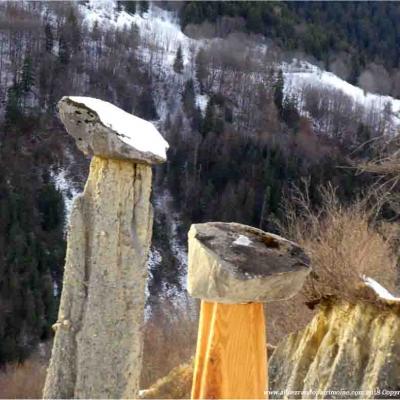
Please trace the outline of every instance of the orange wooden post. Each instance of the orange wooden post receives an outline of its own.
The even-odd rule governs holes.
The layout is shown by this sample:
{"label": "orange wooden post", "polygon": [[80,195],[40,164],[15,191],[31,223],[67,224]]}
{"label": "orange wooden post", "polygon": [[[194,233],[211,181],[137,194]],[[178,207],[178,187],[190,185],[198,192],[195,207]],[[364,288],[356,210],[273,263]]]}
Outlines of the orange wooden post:
{"label": "orange wooden post", "polygon": [[202,301],[199,327],[199,331],[192,389],[192,399],[265,399],[267,387],[267,362],[265,324],[263,307],[262,303],[238,304],[226,304]]}

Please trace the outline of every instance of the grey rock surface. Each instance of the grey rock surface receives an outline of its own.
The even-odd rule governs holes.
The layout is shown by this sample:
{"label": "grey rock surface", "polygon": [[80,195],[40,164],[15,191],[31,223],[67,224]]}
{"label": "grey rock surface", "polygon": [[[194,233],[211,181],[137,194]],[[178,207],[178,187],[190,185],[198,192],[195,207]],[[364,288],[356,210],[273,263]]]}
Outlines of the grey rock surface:
{"label": "grey rock surface", "polygon": [[194,297],[209,301],[225,303],[269,302],[287,299],[295,295],[302,287],[305,279],[311,270],[308,258],[300,247],[294,243],[274,234],[267,233],[252,227],[235,223],[210,222],[192,225],[189,234],[189,252],[188,291]]}

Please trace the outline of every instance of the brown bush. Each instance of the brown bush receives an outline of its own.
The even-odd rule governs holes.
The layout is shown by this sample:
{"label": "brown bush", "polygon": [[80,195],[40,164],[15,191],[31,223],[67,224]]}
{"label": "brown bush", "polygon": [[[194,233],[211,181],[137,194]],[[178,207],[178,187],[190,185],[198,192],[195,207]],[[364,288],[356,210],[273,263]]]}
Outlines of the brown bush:
{"label": "brown bush", "polygon": [[317,302],[322,299],[332,296],[352,302],[359,300],[372,301],[371,292],[365,291],[362,276],[366,275],[376,280],[391,291],[395,291],[396,273],[396,266],[395,257],[391,244],[391,237],[385,237],[379,232],[378,225],[372,213],[368,211],[366,203],[361,201],[349,206],[341,206],[335,194],[335,190],[330,187],[321,191],[323,202],[322,206],[317,212],[310,209],[307,192],[298,192],[293,196],[294,201],[291,206],[287,206],[287,223],[285,227],[287,236],[301,245],[311,258],[313,270],[307,281],[303,291],[307,299],[311,302]]}
{"label": "brown bush", "polygon": [[[268,345],[275,346],[286,336],[293,332],[303,329],[311,320],[315,313],[306,306],[307,299],[301,292],[289,300],[273,302],[265,304],[265,310],[267,330],[267,339]],[[270,356],[271,348],[270,346],[268,349],[268,356]]]}
{"label": "brown bush", "polygon": [[182,305],[178,307],[170,301],[164,299],[153,309],[151,317],[146,321],[144,329],[144,340],[143,363],[141,379],[141,388],[147,388],[159,379],[165,377],[173,368],[189,361],[194,354],[196,344],[198,324],[198,317],[197,304],[192,300],[185,310]]}
{"label": "brown bush", "polygon": [[142,391],[140,397],[146,399],[184,399],[190,398],[193,373],[193,365],[192,361],[174,368],[164,377],[158,380],[148,389]]}
{"label": "brown bush", "polygon": [[38,399],[42,398],[42,391],[44,384],[46,372],[47,364],[43,359],[33,358],[26,361],[22,364],[15,364],[7,366],[4,372],[0,372],[0,398],[7,399]]}

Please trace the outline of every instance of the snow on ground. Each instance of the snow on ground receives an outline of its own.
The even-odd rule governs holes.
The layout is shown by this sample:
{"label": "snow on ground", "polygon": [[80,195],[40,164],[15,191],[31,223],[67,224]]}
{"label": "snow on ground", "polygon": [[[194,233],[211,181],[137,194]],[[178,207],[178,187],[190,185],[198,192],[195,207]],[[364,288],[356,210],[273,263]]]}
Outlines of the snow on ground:
{"label": "snow on ground", "polygon": [[[180,217],[178,212],[173,208],[171,195],[167,189],[165,189],[154,198],[154,206],[158,213],[163,213],[166,219],[165,224],[167,231],[167,235],[169,242],[169,246],[177,264],[177,274],[179,274],[180,286],[184,289],[181,291],[174,286],[170,287],[167,283],[163,284],[162,292],[170,299],[171,299],[176,307],[182,309],[191,309],[192,313],[194,304],[193,299],[189,298],[186,290],[187,284],[187,267],[188,259],[187,250],[184,244],[178,234],[178,227],[180,223]],[[162,269],[161,259],[158,265]]]}
{"label": "snow on ground", "polygon": [[156,249],[152,247],[150,248],[147,264],[150,272],[156,265],[160,265],[162,261],[162,257],[159,251]]}
{"label": "snow on ground", "polygon": [[70,166],[72,166],[75,162],[74,156],[70,153],[67,147],[64,151],[64,156],[66,160],[63,165],[67,166],[65,167],[58,165],[50,169],[50,177],[56,188],[61,194],[63,198],[65,211],[64,231],[66,235],[66,229],[68,225],[69,218],[74,200],[81,192],[80,184],[72,180],[72,175],[69,170]]}
{"label": "snow on ground", "polygon": [[168,237],[170,242],[170,246],[173,254],[178,262],[180,271],[183,275],[181,281],[182,287],[186,288],[186,277],[188,257],[186,248],[180,239],[178,235],[178,227],[180,223],[180,217],[178,213],[173,209],[172,204],[172,197],[168,190],[164,190],[164,192],[157,196],[154,202],[154,206],[164,213],[167,219]]}
{"label": "snow on ground", "polygon": [[101,122],[107,127],[115,131],[123,142],[141,152],[150,153],[154,154],[166,161],[166,151],[169,146],[167,142],[157,130],[152,123],[137,117],[123,110],[108,102],[94,98],[87,97],[72,96],[68,98],[77,103],[83,104],[90,109],[96,112]]}
{"label": "snow on ground", "polygon": [[[199,47],[203,45],[203,41],[190,39],[181,31],[177,15],[170,11],[164,10],[151,2],[148,12],[142,14],[138,13],[130,14],[123,10],[118,11],[114,0],[92,0],[86,5],[78,5],[84,22],[90,29],[97,20],[98,26],[104,29],[129,29],[134,25],[138,28],[140,39],[138,50],[140,57],[151,71],[153,77],[154,99],[160,120],[158,125],[162,126],[162,122],[166,121],[168,117],[173,117],[180,109],[181,105],[180,96],[175,95],[181,92],[185,81],[193,77],[192,64],[193,66],[193,58]],[[182,75],[175,73],[173,69],[173,64],[176,57],[177,49],[181,45],[185,69]],[[203,100],[200,106],[206,108]]]}
{"label": "snow on ground", "polygon": [[65,208],[65,227],[66,227],[75,197],[79,194],[79,192],[70,181],[68,178],[68,172],[64,169],[60,168],[50,172],[51,179],[52,179],[57,190],[62,194],[64,202]]}
{"label": "snow on ground", "polygon": [[128,29],[134,24],[139,28],[140,35],[142,40],[148,40],[155,44],[166,53],[170,65],[172,65],[178,46],[182,46],[185,65],[189,61],[190,45],[196,46],[201,42],[189,38],[181,31],[177,15],[170,11],[165,10],[158,7],[153,3],[150,4],[149,11],[140,15],[138,12],[132,15],[123,10],[118,11],[115,0],[90,0],[87,5],[79,5],[85,22],[90,29],[97,20],[98,26],[105,28]]}
{"label": "snow on ground", "polygon": [[147,273],[148,271],[147,279],[147,283],[145,288],[146,304],[144,312],[144,315],[145,321],[149,320],[151,315],[151,305],[147,303],[147,300],[150,295],[150,293],[148,283],[152,277],[152,271],[157,267],[161,266],[162,261],[162,257],[158,250],[153,246],[150,247],[147,263]]}
{"label": "snow on ground", "polygon": [[364,90],[345,81],[334,74],[320,69],[321,68],[304,61],[294,60],[289,64],[283,64],[282,68],[284,76],[285,88],[285,95],[297,95],[304,87],[315,88],[323,88],[337,90],[341,92],[352,99],[356,105],[360,105],[364,107],[366,111],[373,109],[377,109],[383,112],[385,108],[390,104],[391,110],[392,121],[395,126],[400,126],[400,100],[387,96],[365,92]]}
{"label": "snow on ground", "polygon": [[[174,209],[172,203],[172,198],[168,190],[165,189],[156,196],[154,201],[155,215],[162,214],[165,216],[165,226],[167,230],[167,236],[169,243],[169,247],[177,265],[176,272],[179,278],[181,287],[184,289],[180,291],[176,286],[170,285],[166,282],[162,282],[159,296],[161,300],[166,299],[178,310],[185,313],[188,318],[197,319],[197,313],[196,300],[189,296],[186,289],[187,271],[187,265],[188,261],[186,248],[178,234],[178,227],[180,222],[179,215]],[[158,268],[163,268],[162,257],[156,248],[152,246],[149,254],[148,263],[148,282],[151,278],[152,271]],[[149,320],[152,310],[151,305],[147,304],[145,310],[145,318]],[[146,295],[149,295],[148,287],[146,287]]]}
{"label": "snow on ground", "polygon": [[195,99],[196,103],[196,104],[200,109],[204,117],[205,114],[205,111],[209,100],[209,96],[206,94],[198,94]]}
{"label": "snow on ground", "polygon": [[378,297],[384,300],[388,300],[394,302],[400,302],[400,297],[396,297],[392,295],[389,291],[376,281],[373,279],[365,275],[362,277],[365,284],[367,286],[374,290],[374,291]]}

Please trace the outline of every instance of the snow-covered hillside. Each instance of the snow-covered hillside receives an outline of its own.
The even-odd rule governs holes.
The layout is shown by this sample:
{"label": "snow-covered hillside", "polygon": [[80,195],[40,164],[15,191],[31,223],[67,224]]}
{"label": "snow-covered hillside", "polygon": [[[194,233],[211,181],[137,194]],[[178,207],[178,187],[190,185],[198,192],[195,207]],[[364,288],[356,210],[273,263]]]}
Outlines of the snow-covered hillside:
{"label": "snow-covered hillside", "polygon": [[284,74],[286,95],[296,95],[309,88],[332,90],[337,91],[351,99],[353,110],[357,107],[361,107],[365,114],[365,119],[371,110],[374,110],[382,113],[387,112],[391,118],[393,125],[392,129],[390,133],[397,133],[396,131],[400,126],[400,100],[387,96],[366,92],[362,89],[347,82],[330,72],[325,71],[316,66],[304,61],[295,60],[289,64],[283,64],[282,67]]}
{"label": "snow-covered hillside", "polygon": [[[178,46],[182,47],[185,65],[188,66],[193,60],[197,51],[201,48],[210,44],[213,40],[196,40],[188,37],[181,30],[177,15],[169,11],[161,9],[155,3],[151,4],[148,12],[142,15],[136,14],[132,15],[124,11],[117,11],[115,0],[91,0],[88,4],[80,6],[86,22],[90,28],[97,21],[98,25],[107,28],[125,29],[134,24],[138,27],[142,42],[150,41],[157,46],[156,52],[162,53],[163,57],[157,59],[154,54],[150,54],[147,45],[142,47],[143,56],[147,61],[155,64],[160,62],[164,65],[159,66],[166,75],[173,75],[172,65]],[[297,103],[300,110],[305,106],[301,96],[305,89],[323,89],[341,94],[349,99],[353,110],[362,109],[364,123],[370,123],[370,112],[385,113],[389,116],[393,125],[388,128],[388,133],[395,134],[400,127],[400,101],[391,97],[366,92],[362,89],[347,82],[330,72],[325,71],[316,66],[304,61],[293,60],[293,62],[274,65],[275,69],[282,69],[284,73],[285,87],[285,95],[300,98]],[[202,97],[198,94],[198,103],[204,111],[206,105],[207,97]],[[259,45],[260,56],[267,51],[266,45]],[[190,71],[186,71],[186,76],[190,75]],[[159,102],[159,108],[164,107]],[[161,111],[161,115],[166,114]]]}
{"label": "snow-covered hillside", "polygon": [[193,40],[188,37],[181,31],[178,18],[171,12],[162,9],[154,4],[150,4],[149,11],[141,15],[137,13],[133,15],[123,10],[118,11],[114,0],[92,0],[86,5],[81,5],[80,8],[88,27],[92,27],[97,22],[98,26],[103,28],[127,29],[134,23],[139,29],[141,40],[145,42],[149,40],[157,45],[157,51],[161,51],[167,54],[168,65],[172,66],[178,45],[182,46],[185,64],[189,61],[188,56],[191,50],[191,47],[200,45],[200,41]]}

